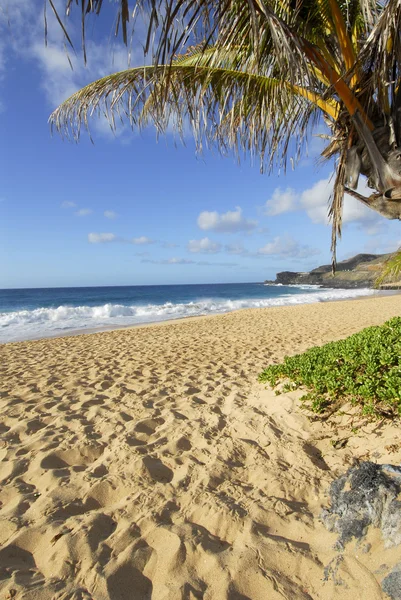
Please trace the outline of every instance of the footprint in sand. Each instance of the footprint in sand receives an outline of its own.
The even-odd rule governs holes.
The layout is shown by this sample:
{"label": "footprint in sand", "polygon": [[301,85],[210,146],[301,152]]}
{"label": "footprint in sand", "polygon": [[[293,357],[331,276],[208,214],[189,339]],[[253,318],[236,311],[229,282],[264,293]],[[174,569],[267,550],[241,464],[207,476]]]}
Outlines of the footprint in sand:
{"label": "footprint in sand", "polygon": [[0,579],[10,578],[11,574],[24,573],[29,580],[29,574],[32,574],[36,568],[36,564],[32,553],[25,550],[15,545],[12,544],[0,550]]}
{"label": "footprint in sand", "polygon": [[139,599],[147,600],[151,598],[153,587],[150,579],[143,575],[140,570],[136,568],[127,562],[118,567],[107,579],[107,589],[110,600],[132,600],[133,596],[133,590],[135,590],[135,596]]}
{"label": "footprint in sand", "polygon": [[189,439],[183,436],[184,437],[179,438],[176,443],[175,446],[176,450],[185,451],[189,451],[192,447],[192,445]]}
{"label": "footprint in sand", "polygon": [[86,501],[96,502],[100,506],[104,508],[109,507],[117,503],[127,495],[127,491],[124,485],[119,481],[112,481],[105,479],[93,485],[86,496]]}
{"label": "footprint in sand", "polygon": [[168,483],[172,481],[174,474],[172,470],[168,467],[158,458],[154,457],[146,456],[142,460],[145,470],[152,479],[157,482],[162,483]]}
{"label": "footprint in sand", "polygon": [[153,435],[160,426],[166,422],[161,416],[156,418],[152,418],[143,420],[138,422],[134,428],[134,431],[149,436]]}
{"label": "footprint in sand", "polygon": [[150,443],[151,436],[155,434],[159,427],[165,423],[165,419],[161,417],[155,417],[153,418],[145,419],[137,422],[132,432],[126,436],[126,443],[132,447],[146,447],[140,451],[145,452],[165,441],[166,441],[166,438],[160,438]]}
{"label": "footprint in sand", "polygon": [[43,458],[40,465],[43,469],[61,469],[69,467],[87,467],[98,459],[104,453],[104,446],[98,445],[92,445],[90,446],[84,446],[81,448],[73,448],[68,450],[55,452],[52,453]]}
{"label": "footprint in sand", "polygon": [[90,477],[91,476],[95,478],[99,478],[103,477],[108,474],[108,470],[107,467],[103,464],[102,464],[98,466],[90,473]]}
{"label": "footprint in sand", "polygon": [[108,397],[104,395],[100,394],[98,394],[93,399],[86,401],[82,404],[82,408],[90,408],[91,406],[95,406],[104,404],[104,401],[108,399]]}
{"label": "footprint in sand", "polygon": [[123,421],[128,422],[133,420],[133,417],[127,413],[123,411],[122,410],[119,414],[119,415]]}
{"label": "footprint in sand", "polygon": [[111,379],[107,379],[105,380],[99,384],[100,389],[104,391],[110,388],[113,384],[113,380]]}
{"label": "footprint in sand", "polygon": [[101,542],[110,537],[117,527],[117,523],[109,516],[103,513],[97,513],[93,515],[93,519],[88,526],[87,534],[88,542],[92,550],[92,551],[96,551]]}
{"label": "footprint in sand", "polygon": [[136,437],[132,435],[128,435],[126,438],[126,441],[128,445],[134,447],[138,446],[142,446],[146,445],[146,441],[139,439]]}

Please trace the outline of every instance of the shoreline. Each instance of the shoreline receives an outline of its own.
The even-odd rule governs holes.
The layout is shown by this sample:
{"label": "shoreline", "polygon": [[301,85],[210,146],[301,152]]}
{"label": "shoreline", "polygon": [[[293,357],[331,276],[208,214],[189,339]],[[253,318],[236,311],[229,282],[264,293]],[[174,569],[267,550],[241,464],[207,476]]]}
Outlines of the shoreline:
{"label": "shoreline", "polygon": [[164,324],[173,324],[181,321],[192,320],[221,316],[238,312],[252,310],[266,310],[278,308],[283,308],[287,306],[299,306],[354,301],[362,299],[374,298],[392,296],[401,294],[401,290],[374,290],[375,294],[346,298],[323,300],[316,302],[306,302],[298,304],[292,304],[276,306],[243,308],[235,309],[230,311],[219,313],[189,316],[183,316],[162,320],[158,320],[142,323],[136,323],[124,325],[119,324],[113,325],[113,324],[96,327],[96,326],[87,328],[66,330],[65,332],[53,332],[39,337],[35,336],[13,341],[0,341],[0,347],[6,344],[12,344],[58,338],[71,337],[75,337],[83,335],[90,335],[105,332],[151,327]]}
{"label": "shoreline", "polygon": [[281,307],[245,309],[208,318],[197,317],[97,333],[4,344],[0,348],[0,410],[2,415],[0,454],[0,596],[44,600],[60,596],[105,600],[132,600],[133,589],[138,600],[175,600],[179,598],[278,600],[285,598],[296,600],[384,600],[381,583],[401,561],[401,545],[387,547],[378,530],[371,527],[362,542],[351,541],[341,553],[334,547],[338,535],[326,530],[320,518],[323,508],[328,506],[330,482],[345,473],[355,460],[397,465],[401,463],[401,421],[370,423],[349,406],[326,422],[311,420],[300,408],[298,391],[278,396],[256,380],[264,367],[316,345],[341,339],[368,326],[380,324],[401,313],[401,294],[389,296]]}

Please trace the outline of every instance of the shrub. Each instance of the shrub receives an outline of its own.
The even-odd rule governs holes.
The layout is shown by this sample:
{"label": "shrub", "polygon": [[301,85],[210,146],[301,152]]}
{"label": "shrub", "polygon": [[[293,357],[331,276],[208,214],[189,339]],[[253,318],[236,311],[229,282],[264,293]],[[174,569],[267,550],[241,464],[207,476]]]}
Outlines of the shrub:
{"label": "shrub", "polygon": [[308,392],[301,399],[309,409],[317,413],[323,413],[329,408],[337,408],[348,401],[361,406],[363,414],[375,416],[393,416],[401,414],[401,317],[395,317],[381,326],[370,327],[343,340],[326,344],[321,347],[315,347],[301,354],[285,358],[282,364],[269,366],[259,376],[259,381],[268,383],[275,388],[279,382],[286,381],[281,391],[287,391],[304,386]]}

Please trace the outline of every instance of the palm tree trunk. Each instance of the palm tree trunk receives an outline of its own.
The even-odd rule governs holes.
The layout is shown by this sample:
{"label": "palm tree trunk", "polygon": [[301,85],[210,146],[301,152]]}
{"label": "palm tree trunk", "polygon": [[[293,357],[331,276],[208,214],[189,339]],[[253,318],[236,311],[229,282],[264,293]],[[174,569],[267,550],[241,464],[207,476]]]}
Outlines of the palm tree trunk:
{"label": "palm tree trunk", "polygon": [[[377,190],[379,192],[387,198],[392,198],[392,190],[396,190],[401,187],[401,153],[396,147],[388,153],[386,159],[381,153],[375,140],[372,132],[366,124],[358,111],[351,117],[360,139],[364,144],[370,160],[372,182]],[[399,156],[398,160],[399,164],[397,164],[397,156]]]}

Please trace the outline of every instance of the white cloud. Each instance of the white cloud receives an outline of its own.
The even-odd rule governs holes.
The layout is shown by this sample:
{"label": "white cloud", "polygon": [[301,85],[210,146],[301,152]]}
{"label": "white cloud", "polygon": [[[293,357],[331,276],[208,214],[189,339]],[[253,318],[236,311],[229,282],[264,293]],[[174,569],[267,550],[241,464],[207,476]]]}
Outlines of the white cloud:
{"label": "white cloud", "polygon": [[77,207],[76,203],[71,201],[65,201],[61,203],[61,207],[64,208],[73,208]]}
{"label": "white cloud", "polygon": [[[0,4],[0,81],[6,75],[7,69],[7,64],[10,52],[15,45],[15,38],[18,37],[18,33],[23,31],[23,37],[27,38],[27,23],[32,23],[35,13],[39,12],[30,0],[3,0]],[[43,26],[42,28],[42,36],[43,34]]]}
{"label": "white cloud", "polygon": [[106,243],[113,242],[117,240],[117,237],[112,233],[89,233],[88,236],[88,240],[89,242],[94,244],[101,243]]}
{"label": "white cloud", "polygon": [[[138,246],[156,243],[149,238],[145,236],[134,238],[129,239],[121,236],[117,236],[112,233],[89,233],[88,238],[89,242],[94,243],[119,242],[117,243],[140,245]],[[146,256],[147,252],[142,252],[140,253],[136,253],[137,256]]]}
{"label": "white cloud", "polygon": [[[280,188],[275,188],[271,198],[265,203],[265,215],[274,216],[288,212],[305,211],[313,223],[328,225],[329,221],[328,215],[330,198],[333,192],[334,178],[326,178],[318,181],[309,188],[300,193],[291,188],[287,188],[283,193]],[[366,234],[373,235],[383,228],[385,220],[353,197],[345,193],[343,209],[343,224],[353,223],[360,226]],[[368,196],[373,192],[362,178],[358,187],[358,192],[364,196]]]}
{"label": "white cloud", "polygon": [[80,209],[74,213],[77,216],[82,217],[87,216],[93,213],[93,210],[88,208],[83,208],[81,209]]}
{"label": "white cloud", "polygon": [[241,243],[237,243],[235,244],[231,244],[227,245],[224,247],[225,251],[231,254],[238,255],[243,255],[248,253]]}
{"label": "white cloud", "polygon": [[144,259],[140,262],[148,264],[169,265],[184,264],[184,265],[191,264],[197,264],[196,261],[185,259],[184,258],[172,257],[173,258],[156,260],[154,259]]}
{"label": "white cloud", "polygon": [[[87,66],[84,65],[82,56],[76,57],[74,53],[67,51],[59,39],[49,39],[46,47],[43,43],[43,30],[37,31],[23,51],[23,55],[35,59],[44,76],[42,80],[42,86],[49,102],[54,108],[83,86],[114,71],[119,71],[128,68],[128,53],[121,44],[117,44],[105,50],[104,45],[95,43],[90,40],[87,44]],[[54,24],[52,30],[60,29],[59,24]],[[139,59],[139,53],[134,52],[135,58]]]}
{"label": "white cloud", "polygon": [[164,264],[195,264],[195,261],[177,257],[174,257],[167,259]]}
{"label": "white cloud", "polygon": [[3,79],[4,74],[6,70],[6,43],[2,40],[0,43],[0,80]]}
{"label": "white cloud", "polygon": [[109,219],[115,219],[118,215],[115,211],[111,210],[108,210],[104,211],[104,216]]}
{"label": "white cloud", "polygon": [[[300,206],[306,211],[313,223],[329,224],[328,212],[329,202],[333,189],[334,181],[328,178],[319,181],[310,188],[304,191],[300,197]],[[376,213],[351,196],[345,193],[343,209],[343,224],[354,223],[358,224],[370,235],[377,232],[377,227],[383,219]],[[364,196],[368,196],[373,192],[362,179],[358,187],[358,192]]]}
{"label": "white cloud", "polygon": [[299,208],[304,209],[313,223],[329,224],[328,215],[328,211],[329,199],[332,192],[333,186],[329,179],[325,179],[317,182],[313,186],[302,193],[299,198]]}
{"label": "white cloud", "polygon": [[[152,58],[144,59],[142,46],[137,36],[136,46],[128,50],[121,42],[110,42],[107,48],[104,43],[97,43],[87,39],[87,65],[85,66],[80,46],[80,29],[74,19],[68,23],[68,29],[76,50],[74,52],[65,41],[63,32],[47,0],[43,3],[47,8],[46,14],[47,24],[47,45],[44,44],[44,20],[43,11],[38,10],[37,3],[31,0],[0,0],[0,79],[7,74],[7,63],[12,55],[34,64],[40,71],[39,83],[51,108],[55,108],[75,92],[89,83],[110,73],[123,70],[131,66],[144,64]],[[110,139],[124,133],[120,138],[123,144],[133,136],[129,126],[122,132],[119,127],[116,135],[112,134],[103,115],[98,119],[94,119],[92,129],[101,135]],[[54,0],[56,6],[63,15],[63,0]],[[136,37],[141,27],[136,27]]]}
{"label": "white cloud", "polygon": [[280,187],[275,189],[270,199],[266,201],[265,206],[265,214],[269,216],[275,216],[284,213],[293,211],[298,209],[299,204],[299,197],[295,190],[289,187],[282,191]]}
{"label": "white cloud", "polygon": [[190,240],[188,243],[188,248],[189,252],[194,253],[218,253],[221,249],[221,244],[214,242],[206,237],[199,240]]}
{"label": "white cloud", "polygon": [[302,245],[290,236],[286,235],[282,236],[277,236],[270,242],[269,242],[263,247],[258,250],[258,254],[275,256],[279,258],[295,258],[302,259],[320,254],[321,251],[306,245]]}
{"label": "white cloud", "polygon": [[244,218],[242,214],[242,210],[240,207],[236,207],[235,211],[229,211],[220,215],[217,211],[210,212],[206,211],[201,212],[197,220],[199,228],[203,230],[212,230],[222,232],[231,233],[243,231],[252,231],[257,225],[257,221]]}
{"label": "white cloud", "polygon": [[233,267],[238,266],[237,263],[227,262],[216,262],[214,263],[206,261],[196,261],[184,258],[172,257],[172,258],[161,260],[148,259],[144,259],[140,262],[148,264],[165,265],[187,265],[208,266],[229,267]]}
{"label": "white cloud", "polygon": [[217,262],[213,263],[206,261],[199,261],[195,264],[197,264],[200,266],[209,266],[228,267],[234,267],[238,266],[238,263],[230,262]]}
{"label": "white cloud", "polygon": [[132,243],[136,245],[140,245],[153,244],[154,242],[153,240],[145,236],[139,236],[141,237],[133,238],[131,241]]}
{"label": "white cloud", "polygon": [[[43,12],[37,9],[36,3],[31,0],[6,0],[6,8],[0,7],[0,25],[3,29],[0,35],[0,77],[8,59],[13,53],[20,58],[31,61],[39,68],[41,75],[39,82],[51,107],[55,108],[75,92],[87,84],[110,73],[128,68],[130,59],[132,64],[142,64],[144,61],[140,43],[129,53],[122,43],[110,43],[107,49],[103,43],[97,43],[87,40],[87,63],[85,67],[79,41],[80,33],[73,20],[68,23],[69,33],[78,52],[73,51],[65,42],[62,30],[46,0],[47,9],[47,45],[44,44],[44,21]],[[54,2],[62,15],[63,12],[62,1],[58,0]],[[102,126],[97,127],[94,121],[94,127],[102,133]]]}

